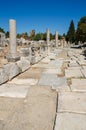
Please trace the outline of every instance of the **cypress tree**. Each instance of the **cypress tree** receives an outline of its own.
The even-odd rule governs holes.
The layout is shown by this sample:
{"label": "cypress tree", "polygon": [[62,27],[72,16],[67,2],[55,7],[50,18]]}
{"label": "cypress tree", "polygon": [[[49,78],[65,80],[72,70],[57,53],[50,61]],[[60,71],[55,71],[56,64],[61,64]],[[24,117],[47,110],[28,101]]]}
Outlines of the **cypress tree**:
{"label": "cypress tree", "polygon": [[69,29],[67,33],[66,40],[71,42],[72,44],[75,40],[75,28],[73,20],[70,22],[70,24]]}
{"label": "cypress tree", "polygon": [[82,17],[78,23],[78,24],[76,32],[76,41],[78,42],[79,41],[86,42],[86,16]]}

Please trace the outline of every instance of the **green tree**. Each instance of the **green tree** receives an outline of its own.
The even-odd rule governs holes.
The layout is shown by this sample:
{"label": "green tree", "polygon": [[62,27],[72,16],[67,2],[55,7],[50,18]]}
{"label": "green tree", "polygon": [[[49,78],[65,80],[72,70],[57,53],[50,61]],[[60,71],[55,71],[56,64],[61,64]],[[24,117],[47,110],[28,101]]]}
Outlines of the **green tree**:
{"label": "green tree", "polygon": [[46,34],[47,36],[46,32],[44,33],[43,34],[43,40],[47,41],[46,40]]}
{"label": "green tree", "polygon": [[1,32],[5,33],[4,29],[0,27],[0,32]]}
{"label": "green tree", "polygon": [[25,32],[21,34],[22,37],[26,39],[28,39],[28,34],[29,33]]}
{"label": "green tree", "polygon": [[85,16],[83,17],[82,17],[78,23],[77,29],[76,32],[76,39],[77,43],[79,41],[85,42],[86,40],[86,16]]}
{"label": "green tree", "polygon": [[63,36],[59,34],[58,37],[58,39],[62,39]]}
{"label": "green tree", "polygon": [[50,40],[55,39],[55,34],[50,33]]}
{"label": "green tree", "polygon": [[69,29],[66,36],[66,40],[71,42],[72,44],[75,40],[75,28],[73,20],[70,22],[70,24]]}
{"label": "green tree", "polygon": [[17,38],[21,38],[22,36],[23,35],[18,33],[17,36]]}
{"label": "green tree", "polygon": [[9,31],[8,31],[5,33],[7,39],[8,37],[9,39]]}
{"label": "green tree", "polygon": [[[41,40],[45,40],[46,42],[46,36],[47,36],[46,32],[44,33],[40,33],[40,32],[36,34],[34,35],[36,36],[30,36],[30,40],[34,40],[38,41]],[[55,34],[50,33],[50,40],[55,39]],[[61,35],[57,36],[59,37],[60,40],[62,36]]]}
{"label": "green tree", "polygon": [[43,33],[38,33],[34,36],[34,40],[39,41],[39,40],[43,40]]}
{"label": "green tree", "polygon": [[63,37],[66,37],[66,35],[67,34],[63,33]]}

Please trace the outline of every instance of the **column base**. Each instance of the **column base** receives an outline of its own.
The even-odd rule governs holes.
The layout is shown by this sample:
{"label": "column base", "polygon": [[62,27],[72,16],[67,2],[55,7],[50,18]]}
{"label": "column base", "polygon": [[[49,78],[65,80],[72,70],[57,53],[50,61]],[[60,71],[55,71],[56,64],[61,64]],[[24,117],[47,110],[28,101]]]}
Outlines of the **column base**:
{"label": "column base", "polygon": [[20,56],[17,54],[14,56],[11,55],[13,54],[9,54],[6,58],[7,58],[8,62],[15,62],[19,60],[20,60]]}

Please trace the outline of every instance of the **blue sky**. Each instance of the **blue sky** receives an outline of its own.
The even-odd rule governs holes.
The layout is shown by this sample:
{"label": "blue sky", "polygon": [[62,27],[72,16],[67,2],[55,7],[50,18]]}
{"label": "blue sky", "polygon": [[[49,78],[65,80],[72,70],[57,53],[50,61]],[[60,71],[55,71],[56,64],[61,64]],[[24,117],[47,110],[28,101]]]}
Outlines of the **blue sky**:
{"label": "blue sky", "polygon": [[80,19],[82,16],[86,16],[86,0],[0,0],[0,27],[2,27],[5,31],[9,31],[9,19],[15,19],[17,23],[17,33],[29,32],[27,33],[29,34],[32,29],[35,29],[36,31],[36,33],[41,32],[45,32],[48,27],[53,34],[57,30],[59,33],[60,34],[66,33],[68,31],[69,25],[71,20],[73,20],[75,24],[75,29],[77,26],[77,24]]}

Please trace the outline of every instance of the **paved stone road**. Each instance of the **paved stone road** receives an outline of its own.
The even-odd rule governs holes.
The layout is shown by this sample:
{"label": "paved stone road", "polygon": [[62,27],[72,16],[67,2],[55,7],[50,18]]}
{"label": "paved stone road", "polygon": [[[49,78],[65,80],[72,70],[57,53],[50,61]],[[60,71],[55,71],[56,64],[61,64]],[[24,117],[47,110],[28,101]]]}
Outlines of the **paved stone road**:
{"label": "paved stone road", "polygon": [[4,84],[0,86],[0,130],[86,130],[86,81],[85,77],[86,73],[82,70],[85,70],[86,66],[86,61],[84,60],[84,56],[81,54],[82,50],[66,49],[57,49],[38,63],[33,65],[30,69],[20,75],[7,83]]}

